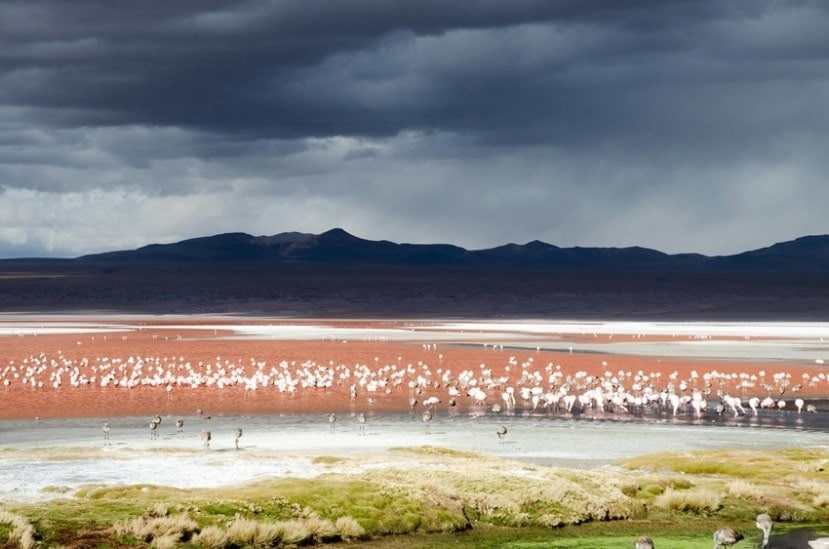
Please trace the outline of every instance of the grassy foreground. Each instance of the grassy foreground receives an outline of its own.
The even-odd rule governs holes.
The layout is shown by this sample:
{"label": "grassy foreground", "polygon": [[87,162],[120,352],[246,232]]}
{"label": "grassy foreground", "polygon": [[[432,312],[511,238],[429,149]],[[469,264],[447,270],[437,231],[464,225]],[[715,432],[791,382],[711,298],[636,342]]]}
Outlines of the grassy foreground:
{"label": "grassy foreground", "polygon": [[766,511],[775,519],[775,532],[807,526],[824,533],[829,529],[829,450],[734,451],[721,450],[689,453],[663,453],[624,460],[611,469],[589,470],[551,468],[495,459],[490,456],[426,447],[393,449],[380,455],[352,457],[322,456],[314,459],[331,471],[314,479],[279,478],[228,489],[181,490],[159,486],[88,486],[70,497],[55,489],[54,498],[42,502],[0,505],[0,541],[8,547],[179,547],[212,548],[268,547],[348,542],[349,546],[384,547],[496,547],[527,548],[573,547],[590,548],[631,547],[637,536],[648,533],[659,547],[711,547],[711,532],[724,524],[741,530],[747,539],[734,547],[754,547],[761,534],[753,527],[755,514]]}

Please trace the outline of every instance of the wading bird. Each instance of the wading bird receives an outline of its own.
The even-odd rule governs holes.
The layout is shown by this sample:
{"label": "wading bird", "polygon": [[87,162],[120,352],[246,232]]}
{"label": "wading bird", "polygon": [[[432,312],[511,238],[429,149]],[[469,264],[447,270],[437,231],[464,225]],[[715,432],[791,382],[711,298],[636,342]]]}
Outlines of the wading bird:
{"label": "wading bird", "polygon": [[714,532],[714,549],[721,549],[732,546],[734,544],[743,539],[743,535],[732,528],[728,527],[723,527]]}
{"label": "wading bird", "polygon": [[433,413],[429,410],[425,410],[422,415],[422,419],[423,421],[426,425],[426,433],[430,435],[430,425],[433,418]]}
{"label": "wading bird", "polygon": [[771,516],[766,513],[762,513],[757,515],[756,520],[756,524],[757,528],[763,532],[763,538],[760,546],[764,548],[768,546],[770,534],[772,527],[773,522]]}
{"label": "wading bird", "polygon": [[654,544],[651,538],[643,535],[639,537],[635,543],[635,549],[654,549]]}
{"label": "wading bird", "polygon": [[202,429],[201,436],[203,443],[204,448],[207,449],[209,448],[212,435],[211,431],[206,429]]}

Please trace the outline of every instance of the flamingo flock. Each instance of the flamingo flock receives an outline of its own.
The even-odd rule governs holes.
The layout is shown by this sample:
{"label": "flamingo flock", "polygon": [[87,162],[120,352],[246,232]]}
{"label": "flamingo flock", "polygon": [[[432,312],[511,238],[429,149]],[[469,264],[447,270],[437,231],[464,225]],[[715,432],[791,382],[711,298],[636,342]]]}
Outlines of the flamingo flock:
{"label": "flamingo flock", "polygon": [[503,346],[491,346],[499,362],[493,367],[486,364],[453,370],[450,359],[438,351],[435,343],[423,348],[438,360],[435,366],[421,360],[406,363],[402,356],[384,363],[377,357],[366,362],[342,363],[303,360],[229,359],[216,356],[214,360],[192,360],[183,355],[70,357],[58,350],[54,355],[43,352],[0,365],[0,380],[5,389],[54,390],[96,387],[103,390],[116,389],[160,388],[167,391],[208,388],[243,388],[246,395],[265,390],[291,395],[347,390],[352,404],[362,397],[369,406],[384,396],[407,392],[412,409],[419,403],[433,411],[444,401],[451,407],[465,403],[469,408],[509,413],[620,414],[642,414],[652,411],[673,415],[686,414],[699,418],[711,413],[736,416],[817,411],[796,394],[805,387],[818,390],[827,383],[827,373],[820,368],[794,379],[791,372],[726,373],[715,370],[681,376],[678,372],[614,370],[606,360],[596,364],[594,371],[580,370],[569,374],[560,364],[538,362],[540,349],[521,361],[516,355],[504,358]]}

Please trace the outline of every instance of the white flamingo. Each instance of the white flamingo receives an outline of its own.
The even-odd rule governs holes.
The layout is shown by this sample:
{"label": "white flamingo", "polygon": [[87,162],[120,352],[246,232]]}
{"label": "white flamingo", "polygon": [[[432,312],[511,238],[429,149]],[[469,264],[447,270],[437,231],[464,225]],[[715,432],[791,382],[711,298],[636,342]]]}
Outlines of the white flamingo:
{"label": "white flamingo", "polygon": [[505,409],[508,411],[515,407],[516,401],[514,395],[514,387],[507,387],[501,396],[504,403]]}
{"label": "white flamingo", "polygon": [[727,394],[723,396],[723,400],[724,404],[730,408],[733,412],[735,416],[739,416],[741,414],[745,415],[745,411],[742,405],[740,397],[734,397]]}
{"label": "white flamingo", "polygon": [[431,408],[433,409],[442,401],[437,397],[434,396],[427,398],[423,401],[423,405]]}
{"label": "white flamingo", "polygon": [[760,404],[760,399],[757,397],[751,397],[748,402],[749,406],[752,411],[755,418],[758,414],[758,408]]}
{"label": "white flamingo", "polygon": [[678,412],[680,403],[680,397],[674,393],[672,393],[667,396],[673,410],[673,416],[676,416]]}
{"label": "white flamingo", "polygon": [[468,391],[468,395],[473,399],[473,405],[478,406],[484,406],[486,397],[487,397],[486,392],[481,389],[477,387],[473,387]]}

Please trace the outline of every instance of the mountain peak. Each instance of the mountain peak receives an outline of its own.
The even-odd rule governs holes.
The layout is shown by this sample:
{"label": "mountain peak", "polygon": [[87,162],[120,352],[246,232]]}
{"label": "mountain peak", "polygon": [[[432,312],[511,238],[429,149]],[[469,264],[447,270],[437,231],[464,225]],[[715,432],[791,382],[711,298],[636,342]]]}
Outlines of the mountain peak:
{"label": "mountain peak", "polygon": [[760,249],[730,256],[709,257],[697,254],[668,254],[652,249],[635,246],[624,248],[558,247],[535,239],[523,245],[513,243],[489,249],[473,251],[446,244],[400,244],[385,240],[376,241],[359,238],[341,228],[334,228],[320,234],[289,232],[268,236],[252,236],[246,233],[234,232],[190,239],[170,244],[153,244],[131,251],[120,251],[84,256],[75,261],[162,262],[329,263],[403,265],[462,265],[524,267],[528,266],[587,271],[666,271],[689,270],[795,272],[829,272],[829,235],[806,236]]}

